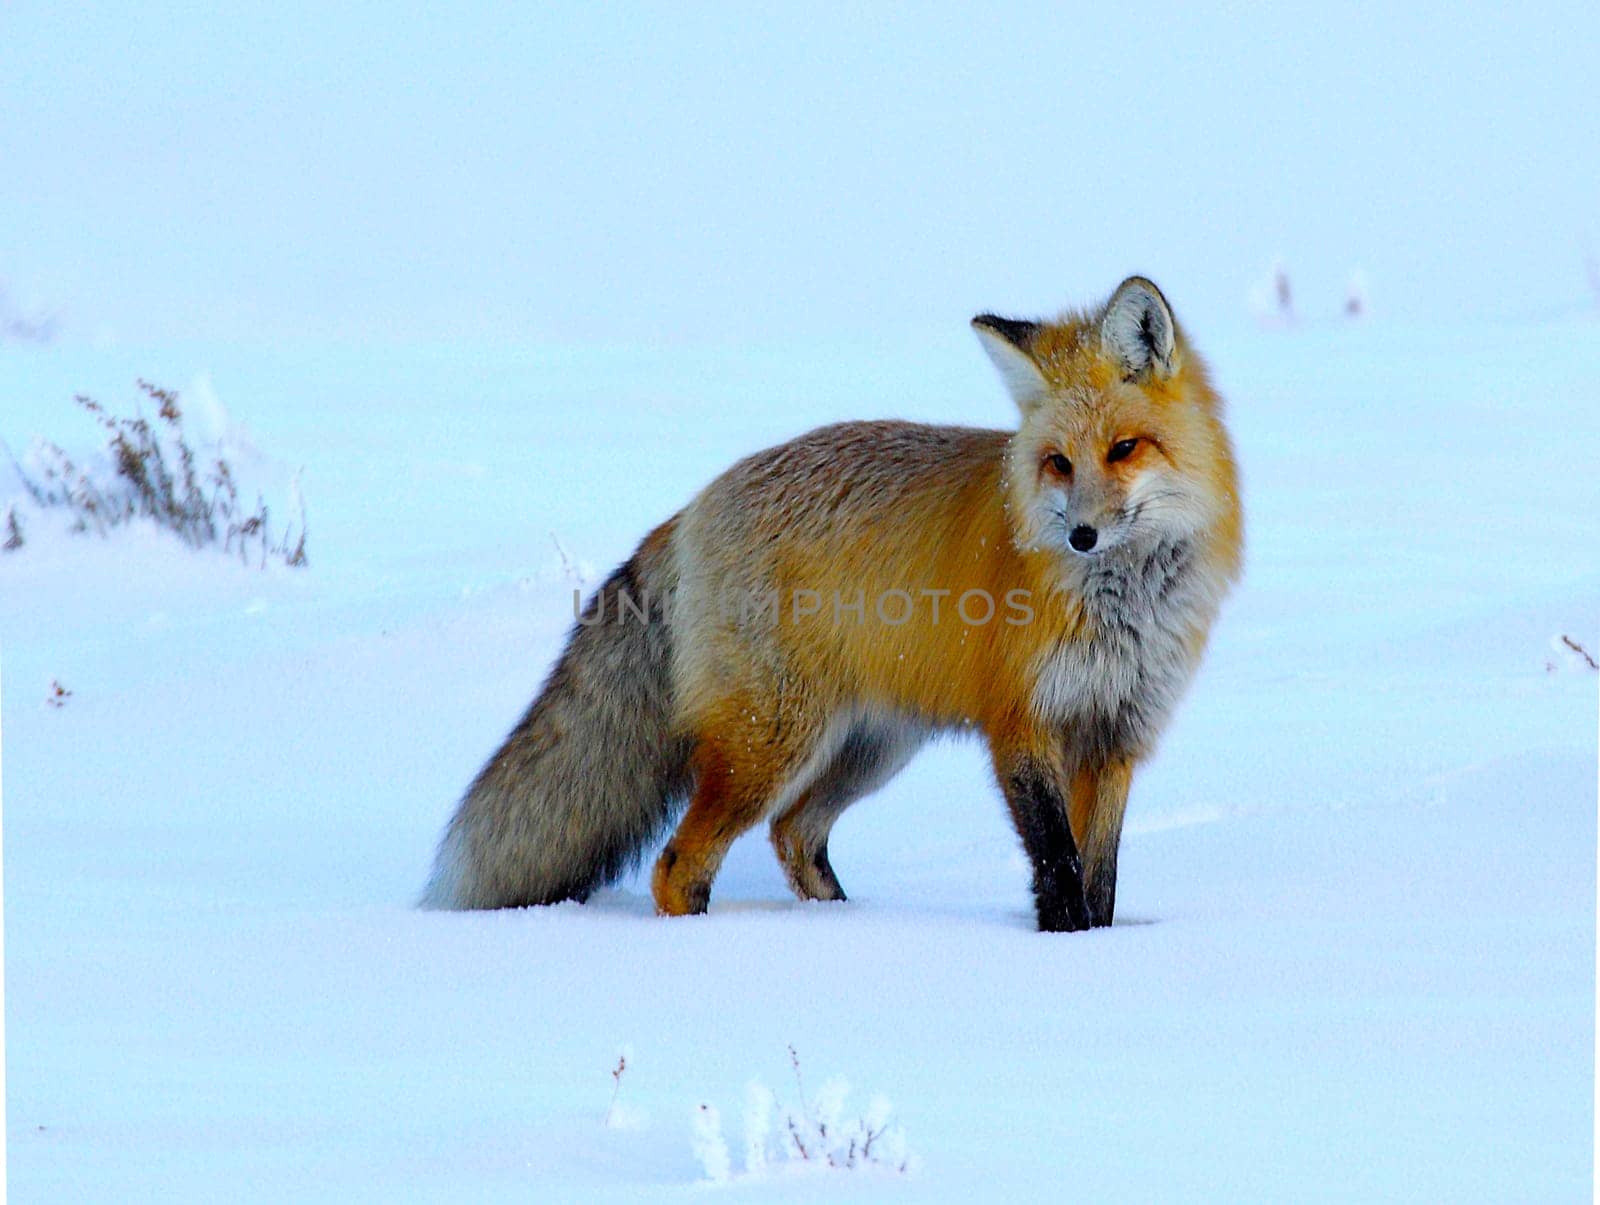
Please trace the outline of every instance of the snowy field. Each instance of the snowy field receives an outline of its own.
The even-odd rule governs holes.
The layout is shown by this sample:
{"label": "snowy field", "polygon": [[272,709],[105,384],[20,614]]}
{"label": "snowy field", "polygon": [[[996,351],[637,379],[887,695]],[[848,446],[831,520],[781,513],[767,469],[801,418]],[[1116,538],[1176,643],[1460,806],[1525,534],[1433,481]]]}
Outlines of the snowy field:
{"label": "snowy field", "polygon": [[[796,903],[759,832],[735,847],[704,918],[657,920],[639,876],[585,905],[489,914],[425,914],[412,908],[454,800],[533,695],[570,624],[572,576],[602,573],[733,458],[826,421],[879,416],[1008,425],[1011,407],[967,331],[927,330],[919,343],[630,347],[424,345],[7,349],[0,377],[0,435],[20,456],[35,433],[87,454],[97,433],[73,393],[128,408],[139,375],[176,388],[274,490],[303,467],[310,567],[253,569],[150,530],[70,537],[57,517],[20,505],[27,544],[0,559],[8,1182],[14,1201],[1256,1200],[1589,1200],[1593,1129],[1597,674],[1560,637],[1600,650],[1599,322],[1575,319],[1517,327],[1360,326],[1196,336],[1227,398],[1247,488],[1248,570],[1159,756],[1134,782],[1114,929],[1067,936],[1033,932],[1026,864],[976,745],[942,744],[842,821],[830,846],[849,904]],[[749,1171],[743,1131],[752,1079],[795,1108],[794,1047],[814,1114],[835,1075],[849,1081],[846,1120],[885,1094],[910,1159],[843,1172],[783,1160]],[[729,1183],[710,1186],[693,1137],[700,1104],[718,1108],[732,1156]]]}

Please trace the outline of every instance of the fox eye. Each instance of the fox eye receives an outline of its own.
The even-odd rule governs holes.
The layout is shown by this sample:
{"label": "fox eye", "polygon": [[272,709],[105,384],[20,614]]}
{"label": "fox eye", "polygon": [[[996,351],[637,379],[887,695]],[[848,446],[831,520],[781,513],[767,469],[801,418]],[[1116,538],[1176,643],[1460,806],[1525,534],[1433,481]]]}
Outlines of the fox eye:
{"label": "fox eye", "polygon": [[1047,464],[1058,474],[1063,477],[1070,477],[1072,473],[1072,466],[1070,460],[1064,455],[1060,453],[1054,453],[1047,458]]}
{"label": "fox eye", "polygon": [[1133,453],[1139,441],[1137,437],[1123,440],[1112,445],[1107,455],[1107,463],[1114,463],[1125,459]]}

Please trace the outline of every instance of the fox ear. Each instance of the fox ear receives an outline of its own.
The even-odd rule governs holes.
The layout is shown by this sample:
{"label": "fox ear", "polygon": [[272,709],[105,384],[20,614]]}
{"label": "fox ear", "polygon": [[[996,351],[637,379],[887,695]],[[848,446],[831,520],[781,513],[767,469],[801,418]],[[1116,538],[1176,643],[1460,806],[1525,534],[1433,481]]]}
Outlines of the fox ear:
{"label": "fox ear", "polygon": [[1176,340],[1174,318],[1160,290],[1146,278],[1132,275],[1120,285],[1108,303],[1101,324],[1102,347],[1121,365],[1125,379],[1137,380],[1149,375],[1159,380],[1170,376],[1176,368],[1175,353]]}
{"label": "fox ear", "polygon": [[1046,394],[1047,386],[1030,351],[1037,328],[1036,323],[1003,318],[990,314],[980,314],[971,321],[985,351],[999,372],[1008,390],[1020,409],[1025,412],[1033,408]]}

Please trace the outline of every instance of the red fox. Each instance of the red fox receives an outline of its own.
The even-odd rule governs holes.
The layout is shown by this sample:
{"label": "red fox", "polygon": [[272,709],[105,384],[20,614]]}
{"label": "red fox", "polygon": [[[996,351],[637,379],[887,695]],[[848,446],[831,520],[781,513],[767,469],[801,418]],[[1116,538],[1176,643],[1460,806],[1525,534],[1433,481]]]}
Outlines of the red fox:
{"label": "red fox", "polygon": [[623,872],[688,803],[653,872],[652,891],[660,915],[705,912],[713,879],[732,841],[763,818],[792,888],[803,900],[845,899],[828,857],[828,834],[843,809],[889,780],[933,734],[973,729],[986,739],[1001,791],[1032,865],[1038,928],[1066,932],[1113,923],[1119,840],[1134,767],[1150,752],[1196,667],[1225,593],[1241,571],[1242,519],[1233,455],[1207,371],[1154,283],[1132,276],[1099,308],[1040,323],[980,315],[972,323],[1022,415],[1016,432],[866,421],[826,427],[737,463],[646,539],[588,601],[540,695],[469,788],[443,837],[424,906],[492,909],[582,899]]}

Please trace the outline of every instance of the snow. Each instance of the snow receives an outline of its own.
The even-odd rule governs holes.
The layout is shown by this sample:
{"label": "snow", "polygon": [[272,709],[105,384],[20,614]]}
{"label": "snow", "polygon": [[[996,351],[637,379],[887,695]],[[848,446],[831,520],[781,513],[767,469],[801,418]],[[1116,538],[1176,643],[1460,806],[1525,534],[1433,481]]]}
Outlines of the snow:
{"label": "snow", "polygon": [[[655,919],[643,871],[586,905],[490,914],[427,914],[412,907],[454,800],[532,695],[571,621],[571,577],[603,571],[733,458],[827,420],[890,415],[987,425],[1010,422],[1010,403],[963,329],[892,341],[753,345],[295,344],[8,350],[0,434],[14,449],[39,434],[86,452],[95,438],[72,393],[126,402],[137,376],[221,399],[284,484],[298,471],[310,525],[310,568],[252,568],[138,527],[99,540],[47,529],[0,563],[9,1185],[16,1200],[423,1200],[906,1199],[1589,1199],[1593,1124],[1597,680],[1561,637],[1600,649],[1597,324],[1397,327],[1373,321],[1284,332],[1195,331],[1227,398],[1246,483],[1248,573],[1158,757],[1135,779],[1113,929],[1071,936],[1032,932],[1026,866],[976,744],[941,744],[841,821],[830,849],[849,904],[796,903],[759,833],[736,846],[703,918]],[[800,1104],[787,1052],[792,1044],[813,1089],[848,1080],[847,1120],[882,1093],[916,1163],[910,1171],[749,1168],[745,1123],[764,1084],[777,1122]],[[710,1188],[694,1137],[702,1105],[723,1112],[727,1184]],[[44,703],[53,680],[73,692],[62,707]]]}

